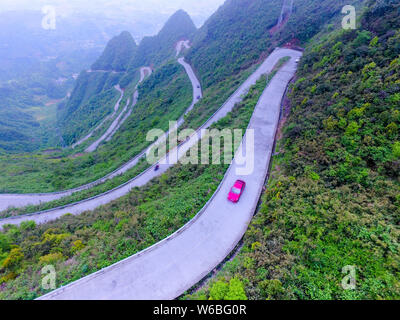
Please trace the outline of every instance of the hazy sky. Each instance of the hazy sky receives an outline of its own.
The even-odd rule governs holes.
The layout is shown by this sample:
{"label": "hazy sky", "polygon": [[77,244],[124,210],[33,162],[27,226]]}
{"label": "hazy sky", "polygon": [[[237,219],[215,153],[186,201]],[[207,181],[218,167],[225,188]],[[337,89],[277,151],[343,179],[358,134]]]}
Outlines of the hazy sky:
{"label": "hazy sky", "polygon": [[171,14],[179,9],[183,9],[189,13],[192,17],[203,17],[204,19],[211,15],[226,0],[85,0],[0,0],[0,11],[17,10],[27,9],[30,10],[39,10],[46,5],[54,5],[57,9],[57,14],[62,16],[70,14],[72,12],[78,12],[85,13],[85,12],[110,14],[114,16],[121,12],[122,16],[134,11],[155,12],[166,14]]}

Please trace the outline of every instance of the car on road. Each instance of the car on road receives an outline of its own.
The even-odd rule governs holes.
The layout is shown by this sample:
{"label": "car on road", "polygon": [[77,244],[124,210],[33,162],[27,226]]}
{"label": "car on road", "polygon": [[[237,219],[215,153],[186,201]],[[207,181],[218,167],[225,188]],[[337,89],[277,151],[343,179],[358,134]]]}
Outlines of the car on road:
{"label": "car on road", "polygon": [[241,180],[237,180],[234,185],[231,189],[228,196],[228,200],[234,203],[237,203],[240,199],[244,191],[246,184],[245,182]]}

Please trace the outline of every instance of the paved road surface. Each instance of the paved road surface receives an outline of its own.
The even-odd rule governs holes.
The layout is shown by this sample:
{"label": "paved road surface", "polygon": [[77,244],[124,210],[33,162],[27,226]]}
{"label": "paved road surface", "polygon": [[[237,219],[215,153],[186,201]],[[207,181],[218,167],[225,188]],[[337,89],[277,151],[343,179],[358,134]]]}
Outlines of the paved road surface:
{"label": "paved road surface", "polygon": [[[136,300],[173,299],[179,296],[198,282],[217,266],[233,250],[244,234],[254,214],[266,177],[272,152],[275,134],[279,118],[281,101],[289,81],[295,73],[296,67],[295,59],[301,56],[300,52],[284,49],[275,52],[266,60],[267,65],[258,70],[270,70],[276,62],[271,56],[277,58],[290,55],[291,59],[276,75],[264,91],[256,107],[248,127],[255,130],[255,170],[250,175],[242,176],[236,176],[236,170],[238,166],[234,160],[227,172],[223,181],[209,202],[194,219],[173,235],[157,244],[131,257],[42,297],[41,299],[132,299]],[[245,191],[239,203],[233,204],[227,201],[227,195],[234,182],[239,178],[248,182]]]}
{"label": "paved road surface", "polygon": [[[121,112],[118,117],[114,120],[108,129],[102,137],[101,137],[86,149],[85,152],[94,152],[97,148],[101,142],[111,140],[112,136],[117,132],[120,127],[126,120],[130,115],[134,106],[136,105],[138,99],[138,95],[137,88],[139,84],[143,82],[146,77],[152,75],[152,69],[149,67],[141,67],[140,70],[140,79],[135,89],[135,92],[132,101],[132,105],[129,112],[128,111],[129,115],[124,117],[121,121],[122,117],[127,110],[129,106],[129,100],[126,106]],[[72,144],[72,149],[79,145],[88,140],[93,134],[97,130],[109,119],[114,118],[119,108],[119,106],[124,94],[123,90],[118,85],[114,87],[121,93],[121,97],[116,104],[114,108],[114,112],[103,120],[94,130],[85,137],[73,145]],[[95,72],[102,72],[104,71],[98,70]]]}
{"label": "paved road surface", "polygon": [[[92,137],[93,133],[102,127],[106,121],[114,117],[116,113],[118,110],[121,99],[122,100],[123,96],[123,92],[119,86],[120,85],[115,86],[115,88],[121,93],[121,97],[115,105],[113,114],[112,114],[108,116],[93,130],[86,136],[71,146],[73,148],[74,148],[80,145],[86,141],[91,137]],[[140,78],[139,83],[140,83],[144,80],[147,75],[151,75],[152,71],[153,70],[149,67],[144,67],[140,68]],[[98,72],[105,73],[110,72],[114,74],[121,73],[126,73],[124,72],[111,71],[103,70],[87,70],[88,73]],[[114,129],[113,131],[112,129],[111,135],[114,135],[115,133],[118,129]],[[136,104],[134,103],[133,103],[132,107]],[[127,107],[129,104],[128,102]],[[132,100],[135,101],[135,99]]]}
{"label": "paved road surface", "polygon": [[193,92],[193,100],[191,106],[189,107],[178,121],[178,125],[181,126],[184,121],[184,116],[188,114],[193,108],[196,103],[203,97],[200,83],[195,74],[192,68],[189,64],[185,62],[184,58],[183,57],[178,59],[178,63],[182,65],[184,67],[187,74],[192,84]]}
{"label": "paved road surface", "polygon": [[153,71],[150,67],[141,67],[140,70],[140,78],[139,83],[143,82],[145,78],[151,75]]}

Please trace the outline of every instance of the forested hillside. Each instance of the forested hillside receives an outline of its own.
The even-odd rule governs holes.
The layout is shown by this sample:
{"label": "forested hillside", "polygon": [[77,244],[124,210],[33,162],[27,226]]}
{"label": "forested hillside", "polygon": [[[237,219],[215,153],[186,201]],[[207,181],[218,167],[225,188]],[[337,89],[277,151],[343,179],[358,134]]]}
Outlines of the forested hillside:
{"label": "forested hillside", "polygon": [[[381,1],[367,1],[368,9],[363,15],[358,30],[343,31],[339,26],[309,42],[300,66],[297,80],[290,91],[290,100],[286,106],[291,112],[283,131],[283,138],[279,140],[270,180],[262,199],[263,203],[244,238],[244,246],[237,257],[227,264],[207,288],[195,293],[194,298],[225,299],[232,280],[238,282],[248,299],[400,299],[399,269],[400,261],[400,130],[400,76],[400,5],[397,1],[385,0]],[[343,290],[341,283],[348,272],[341,273],[345,266],[354,266],[356,274],[356,290]]]}
{"label": "forested hillside", "polygon": [[131,61],[135,55],[137,49],[137,45],[132,36],[129,32],[125,31],[118,36],[111,39],[106,48],[101,56],[92,66],[92,70],[101,70],[114,71],[119,72],[126,71]]}
{"label": "forested hillside", "polygon": [[105,43],[103,36],[99,28],[90,22],[68,17],[59,19],[57,30],[48,31],[41,28],[42,13],[38,11],[13,11],[0,13],[0,154],[23,152],[28,152],[56,145],[60,140],[55,127],[56,120],[57,104],[73,89],[74,81],[74,75],[84,68],[89,66],[100,53]]}
{"label": "forested hillside", "polygon": [[[339,28],[340,24],[338,15],[344,5],[348,4],[346,0],[333,1],[329,0],[297,0],[293,2],[292,14],[289,18],[279,29],[275,28],[281,13],[283,0],[228,0],[198,31],[194,37],[193,45],[186,57],[200,76],[204,91],[205,97],[187,117],[187,125],[195,127],[214,113],[219,106],[240,84],[245,74],[249,72],[269,54],[275,48],[289,43],[299,45],[322,30],[332,28],[332,22]],[[356,0],[351,3],[359,7],[363,0]]]}
{"label": "forested hillside", "polygon": [[[291,41],[298,43],[306,41],[319,32],[324,25],[341,10],[344,5],[349,3],[345,0],[334,1],[330,0],[294,0],[292,14],[284,27],[275,32],[271,29],[277,24],[282,8],[283,0],[228,0],[199,30],[194,37],[193,46],[187,57],[201,76],[205,88],[212,86],[230,76],[239,72],[260,61],[276,47]],[[356,5],[362,0],[351,2]]]}
{"label": "forested hillside", "polygon": [[176,43],[181,40],[191,39],[193,35],[197,30],[190,16],[184,10],[180,10],[170,17],[160,32],[156,36],[143,38],[139,46],[135,57],[131,64],[131,68],[134,69],[143,66],[153,65],[154,66],[158,66],[167,60],[174,57],[176,52],[175,47]]}
{"label": "forested hillside", "polygon": [[[113,111],[114,106],[121,94],[113,88],[125,75],[125,73],[137,50],[137,46],[130,33],[125,31],[120,34],[109,41],[103,53],[92,66],[92,70],[86,71],[82,71],[76,82],[75,88],[66,103],[60,105],[58,109],[58,123],[60,127],[64,143],[70,145],[86,134],[98,124],[109,114]],[[135,70],[133,69],[131,79],[134,79]]]}
{"label": "forested hillside", "polygon": [[[157,70],[139,87],[139,94],[141,98],[134,109],[132,114],[116,134],[112,140],[92,154],[84,154],[74,158],[66,151],[49,154],[44,153],[32,155],[13,155],[14,162],[10,163],[8,156],[0,156],[1,169],[0,180],[0,192],[49,192],[79,186],[102,177],[128,161],[146,147],[150,143],[145,140],[148,129],[155,128],[161,128],[167,131],[169,120],[177,120],[192,101],[192,91],[191,84],[183,67],[176,62],[168,64]],[[104,96],[104,103],[99,102],[99,106],[113,103],[112,99],[118,99]],[[71,124],[81,125],[80,121],[71,118]],[[113,87],[110,92],[118,93]]]}
{"label": "forested hillside", "polygon": [[91,72],[83,71],[78,78],[74,89],[69,99],[58,106],[58,124],[61,130],[64,146],[68,146],[77,141],[102,121],[107,115],[111,113],[120,95],[118,91],[112,87],[118,84],[121,75],[108,72]]}
{"label": "forested hillside", "polygon": [[268,32],[276,23],[280,14],[283,0],[228,0],[199,30],[194,38],[193,46],[188,55],[187,58],[194,66],[200,74],[205,88],[209,87],[222,80],[226,77],[245,69],[261,59],[260,55],[273,49],[271,45],[271,38]]}
{"label": "forested hillside", "polygon": [[59,107],[58,117],[65,145],[70,145],[86,134],[99,123],[110,113],[118,97],[117,91],[113,89],[113,85],[120,84],[124,89],[137,79],[136,75],[140,67],[152,65],[158,67],[175,57],[175,45],[178,40],[191,38],[196,29],[189,15],[181,9],[169,19],[158,35],[151,37],[146,37],[137,45],[129,32],[124,32],[110,40],[102,55],[92,66],[92,72],[83,71],[80,76],[70,98],[66,104]]}

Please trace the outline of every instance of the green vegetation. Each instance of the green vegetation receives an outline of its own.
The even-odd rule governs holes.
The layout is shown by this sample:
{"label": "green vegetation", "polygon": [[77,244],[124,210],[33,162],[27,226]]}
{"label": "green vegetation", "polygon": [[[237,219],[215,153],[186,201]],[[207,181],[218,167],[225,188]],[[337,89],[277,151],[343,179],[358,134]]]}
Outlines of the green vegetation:
{"label": "green vegetation", "polygon": [[69,17],[59,21],[57,30],[50,32],[42,28],[40,22],[43,17],[41,11],[10,11],[12,12],[0,12],[0,154],[24,152],[30,152],[60,145],[60,136],[57,131],[56,120],[57,104],[73,89],[74,83],[73,76],[96,59],[104,45],[104,40],[99,29],[94,25],[89,27],[87,22],[83,22]]}
{"label": "green vegetation", "polygon": [[131,69],[136,69],[143,66],[148,66],[152,65],[157,67],[161,65],[165,62],[176,56],[175,44],[180,40],[187,39],[191,39],[196,30],[196,28],[190,16],[184,10],[180,10],[171,16],[157,36],[143,38],[139,46],[136,54],[131,63]]}
{"label": "green vegetation", "polygon": [[[244,289],[243,284],[239,279],[233,278],[228,282],[221,280],[214,283],[210,290],[210,300],[247,300]],[[201,298],[203,297],[198,297]]]}
{"label": "green vegetation", "polygon": [[[294,1],[293,13],[285,27],[275,33],[271,31],[276,24],[282,8],[283,0],[232,0],[226,2],[199,30],[194,37],[193,46],[187,56],[187,60],[192,64],[199,74],[205,89],[220,83],[227,77],[237,74],[264,59],[276,46],[280,46],[288,42],[297,43],[305,41],[317,34],[330,19],[338,14],[344,5],[350,4],[345,0],[332,1],[328,0],[298,0]],[[351,1],[355,4],[361,1]],[[338,27],[341,22],[337,21]]]}
{"label": "green vegetation", "polygon": [[[55,33],[43,32],[43,29],[35,30],[35,35],[27,39],[26,34],[32,34],[25,29],[34,25],[40,27],[41,16],[39,12],[29,13],[25,12],[22,18],[16,13],[2,13],[1,26],[3,31],[13,28],[15,34],[11,42],[8,32],[0,32],[0,40],[9,50],[0,50],[0,154],[36,151],[40,149],[69,146],[87,134],[111,112],[118,94],[112,87],[119,83],[124,89],[137,80],[138,67],[150,65],[160,66],[175,56],[175,45],[178,40],[191,38],[196,29],[190,17],[183,11],[177,11],[156,37],[146,37],[138,47],[129,32],[124,32],[110,41],[102,55],[91,67],[99,72],[90,73],[82,71],[74,87],[73,76],[88,65],[94,60],[103,44],[102,33],[92,26],[80,25],[70,21],[63,21]],[[20,57],[23,52],[38,48],[42,51],[37,58],[38,51],[30,52],[27,57]],[[70,91],[72,97],[61,102]],[[68,31],[63,23],[68,23]],[[19,57],[10,61],[12,56]],[[71,39],[75,39],[76,43],[71,43]],[[93,44],[86,44],[90,40]]]}
{"label": "green vegetation", "polygon": [[170,120],[176,120],[181,116],[192,101],[192,86],[183,67],[177,63],[169,63],[157,70],[140,86],[139,91],[140,100],[135,107],[130,117],[115,135],[113,139],[98,148],[94,153],[75,156],[68,151],[60,151],[50,154],[14,155],[10,164],[10,156],[0,156],[0,163],[6,164],[0,169],[0,192],[48,192],[76,187],[96,180],[115,170],[146,148],[151,142],[146,142],[146,133],[153,128],[160,128],[166,131]]}
{"label": "green vegetation", "polygon": [[0,81],[0,153],[15,153],[23,151],[31,152],[37,150],[41,147],[52,146],[59,144],[59,135],[58,137],[55,130],[57,106],[61,101],[73,87],[73,78],[68,74],[71,70],[63,71],[56,68],[62,64],[57,60],[41,64],[30,75],[15,75],[14,79],[10,81]]}
{"label": "green vegetation", "polygon": [[[270,182],[262,198],[263,203],[245,235],[243,248],[233,260],[226,264],[210,285],[185,298],[211,298],[233,278],[243,282],[246,295],[249,299],[400,299],[400,231],[399,227],[400,207],[400,161],[398,155],[400,102],[397,96],[400,82],[400,24],[398,18],[400,7],[396,1],[368,1],[369,8],[361,20],[362,29],[332,32],[319,43],[310,42],[301,63],[298,78],[290,93],[291,114],[284,129],[284,137],[279,142],[279,155],[275,157]],[[341,281],[348,273],[341,273],[344,266],[354,266],[356,270],[356,290],[342,290]]]}
{"label": "green vegetation", "polygon": [[267,52],[273,49],[271,43],[271,38],[267,31],[274,26],[279,16],[282,6],[283,0],[237,0],[233,1],[227,1],[205,24],[196,34],[193,41],[193,46],[186,58],[199,73],[204,89],[222,82],[225,78],[241,72],[267,56]]}
{"label": "green vegetation", "polygon": [[[67,197],[61,198],[61,199],[33,206],[29,206],[21,208],[11,208],[0,213],[0,218],[3,218],[42,211],[62,206],[89,198],[113,189],[132,179],[145,170],[150,166],[144,159],[141,159],[136,166],[126,172],[122,175],[116,177],[90,189],[79,192]],[[209,110],[210,106],[214,106],[214,104],[222,98],[224,98],[224,95],[219,95],[220,89],[219,87],[215,93],[208,89],[210,98],[211,99],[205,99],[201,104],[201,108],[196,107],[198,113],[199,111],[198,119],[203,120],[198,126],[204,123],[208,118],[208,117],[204,119],[204,110]],[[267,81],[268,83],[284,63],[288,61],[288,56],[280,60],[269,75]],[[247,72],[245,72],[241,77],[248,76]],[[190,123],[189,117],[185,123]],[[222,129],[221,124],[217,128]],[[208,107],[206,103],[211,104]],[[215,99],[218,95],[219,99]],[[228,96],[230,91],[227,91]],[[195,119],[192,116],[191,119]]]}
{"label": "green vegetation", "polygon": [[[292,15],[284,28],[268,33],[277,21],[282,1],[251,0],[232,0],[227,2],[194,37],[194,45],[188,57],[204,83],[205,97],[187,117],[185,126],[197,127],[221,105],[262,58],[275,46],[287,42],[303,44],[307,47],[299,67],[298,78],[289,91],[290,103],[285,107],[292,111],[285,123],[267,189],[262,198],[263,202],[244,237],[243,246],[238,255],[224,265],[221,271],[210,283],[193,294],[183,298],[190,299],[400,299],[400,176],[400,42],[399,3],[392,0],[368,1],[357,30],[335,30],[340,24],[340,9],[349,1],[309,0],[296,0]],[[40,287],[40,269],[50,262],[58,269],[58,286],[68,283],[131,255],[166,237],[191,219],[211,196],[222,178],[227,166],[178,165],[149,184],[110,204],[79,216],[68,215],[54,222],[38,226],[31,222],[24,223],[19,227],[8,226],[0,235],[0,299],[32,299],[44,293]],[[166,129],[168,120],[179,117],[191,100],[191,90],[186,75],[176,63],[166,63],[140,87],[142,99],[135,113],[117,134],[116,139],[104,145],[96,153],[76,158],[49,159],[55,155],[14,157],[14,167],[1,166],[0,185],[5,190],[52,190],[75,186],[111,171],[145,147],[144,132],[155,126]],[[242,103],[215,127],[245,128],[265,84],[265,78],[252,88]],[[354,266],[356,271],[356,290],[343,290],[341,283],[345,275],[341,272],[345,266]],[[102,190],[131,176],[140,166],[126,175],[76,197],[84,197]],[[0,164],[10,164],[10,157],[1,156]],[[358,6],[363,1],[351,1]]]}
{"label": "green vegetation", "polygon": [[[276,25],[282,6],[283,0],[236,0],[226,2],[205,24],[194,36],[193,45],[186,58],[199,74],[203,85],[204,97],[196,106],[194,110],[187,116],[185,126],[195,128],[200,125],[217,110],[220,105],[236,90],[243,81],[267,56],[275,47],[284,44],[289,41],[297,43],[305,32],[308,36],[313,36],[323,29],[324,25],[328,19],[336,16],[346,1],[337,1],[333,2],[329,0],[316,1],[300,0],[294,2],[294,13],[286,27],[277,33],[268,32]],[[352,1],[356,4],[360,1]],[[306,25],[302,24],[307,21]]]}
{"label": "green vegetation", "polygon": [[[115,37],[109,41],[103,53],[92,66],[94,72],[82,71],[76,82],[75,87],[66,103],[61,104],[58,109],[58,124],[61,128],[61,132],[64,144],[68,146],[82,138],[106,118],[107,115],[111,114],[120,95],[113,87],[118,84],[128,67],[137,50],[137,45],[129,32],[122,32],[119,36]],[[136,72],[132,70],[132,81]]]}
{"label": "green vegetation", "polygon": [[137,47],[136,43],[129,32],[125,31],[118,36],[111,39],[102,55],[92,66],[92,70],[104,70],[120,72],[127,70],[130,63],[136,53]]}
{"label": "green vegetation", "polygon": [[[49,263],[54,264],[57,271],[57,286],[61,286],[112,264],[148,247],[169,235],[193,218],[212,195],[218,186],[228,166],[224,165],[177,165],[161,176],[142,188],[136,188],[128,195],[105,206],[78,216],[67,215],[54,222],[37,226],[32,222],[26,222],[17,227],[8,225],[0,235],[0,299],[32,299],[46,292],[41,287],[41,268]],[[236,106],[232,112],[213,126],[220,129],[225,128],[246,129],[254,108],[267,82],[264,76],[249,92],[242,102]],[[241,281],[232,280],[226,293],[227,297],[231,299],[245,298]]]}
{"label": "green vegetation", "polygon": [[[145,65],[154,65],[158,67],[150,78],[139,87],[139,101],[130,117],[109,143],[105,143],[92,154],[81,153],[87,145],[103,134],[110,120],[97,130],[89,140],[74,150],[67,149],[29,154],[0,155],[0,162],[3,166],[0,173],[0,192],[18,193],[23,192],[51,192],[76,187],[93,181],[106,175],[121,166],[150,144],[144,140],[146,132],[155,127],[167,130],[169,120],[177,120],[191,103],[191,84],[183,68],[175,60],[175,45],[178,40],[190,38],[196,28],[188,15],[183,11],[178,11],[169,20],[157,36],[149,38],[137,48],[129,33],[125,32],[110,41],[104,53],[92,67],[99,69],[107,69],[111,67],[122,70],[130,66],[128,72],[81,72],[70,98],[59,106],[57,118],[63,140],[63,145],[70,145],[86,135],[111,113],[120,94],[112,87],[118,83],[126,91],[120,106],[125,106],[128,99],[132,97],[139,76],[138,67]],[[21,135],[22,133],[16,131],[8,134]],[[140,61],[145,53],[147,61]],[[145,43],[152,43],[148,47]]]}
{"label": "green vegetation", "polygon": [[113,112],[116,103],[120,97],[120,93],[112,86],[116,85],[119,77],[110,73],[90,73],[83,71],[79,77],[75,88],[70,99],[65,103],[60,105],[58,109],[58,123],[61,129],[63,140],[67,145],[77,141],[86,134],[90,132],[92,128],[96,127],[105,117]]}
{"label": "green vegetation", "polygon": [[115,177],[103,183],[86,190],[81,191],[60,199],[40,204],[41,205],[32,205],[20,208],[13,208],[0,212],[0,219],[15,216],[43,211],[63,206],[69,204],[78,202],[98,195],[106,192],[120,186],[128,181],[132,179],[150,167],[150,166],[144,159],[139,161],[137,165],[123,174]]}

